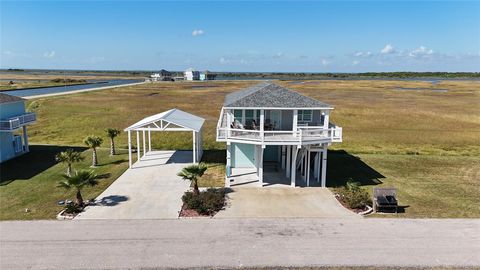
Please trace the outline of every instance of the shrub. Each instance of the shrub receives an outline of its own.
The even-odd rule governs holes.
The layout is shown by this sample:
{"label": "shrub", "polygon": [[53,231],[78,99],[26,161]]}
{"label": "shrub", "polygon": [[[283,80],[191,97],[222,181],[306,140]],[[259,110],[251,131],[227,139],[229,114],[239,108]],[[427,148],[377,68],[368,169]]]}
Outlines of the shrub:
{"label": "shrub", "polygon": [[364,208],[367,205],[371,205],[371,200],[369,195],[367,191],[360,187],[359,183],[349,181],[346,185],[338,190],[341,199],[349,208],[354,209]]}
{"label": "shrub", "polygon": [[225,203],[225,190],[221,189],[209,188],[208,190],[200,192],[198,195],[193,192],[187,192],[182,196],[182,200],[185,205],[188,209],[196,210],[199,214],[204,215],[212,215],[222,209]]}
{"label": "shrub", "polygon": [[66,204],[65,209],[65,213],[69,214],[73,214],[80,213],[82,211],[82,207],[74,203],[68,203],[70,204]]}

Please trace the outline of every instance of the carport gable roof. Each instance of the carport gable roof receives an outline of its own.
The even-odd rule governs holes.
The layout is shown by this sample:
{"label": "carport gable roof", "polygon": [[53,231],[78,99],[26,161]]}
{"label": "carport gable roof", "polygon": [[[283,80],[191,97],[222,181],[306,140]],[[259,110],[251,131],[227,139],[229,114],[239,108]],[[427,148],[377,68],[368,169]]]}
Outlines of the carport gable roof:
{"label": "carport gable roof", "polygon": [[248,88],[229,94],[225,97],[224,107],[231,108],[312,108],[333,109],[332,106],[312,98],[308,97],[286,88],[270,82],[263,82]]}
{"label": "carport gable roof", "polygon": [[201,129],[205,120],[202,118],[183,111],[175,108],[170,110],[157,114],[147,117],[128,127],[123,131],[130,131],[142,128],[146,128],[155,123],[160,121],[164,121],[193,131],[200,132]]}

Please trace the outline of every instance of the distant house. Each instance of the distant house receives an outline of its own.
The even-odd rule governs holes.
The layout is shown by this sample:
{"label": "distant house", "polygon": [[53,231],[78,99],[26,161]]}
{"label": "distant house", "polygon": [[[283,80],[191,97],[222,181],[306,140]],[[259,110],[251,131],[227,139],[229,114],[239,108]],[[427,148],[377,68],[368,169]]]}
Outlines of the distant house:
{"label": "distant house", "polygon": [[194,68],[188,68],[184,73],[184,80],[190,81],[199,80],[200,80],[200,72],[193,69]]}
{"label": "distant house", "polygon": [[155,73],[151,75],[150,76],[153,82],[154,81],[169,81],[173,80],[172,73],[164,69],[161,69],[159,73]]}
{"label": "distant house", "polygon": [[201,81],[210,80],[215,80],[217,75],[212,73],[207,70],[208,71],[205,71],[201,73],[200,74],[200,79]]}
{"label": "distant house", "polygon": [[25,99],[18,97],[0,93],[0,163],[25,153],[29,152],[28,136],[27,131],[27,126],[35,122],[37,116],[33,113],[27,113],[25,110]]}

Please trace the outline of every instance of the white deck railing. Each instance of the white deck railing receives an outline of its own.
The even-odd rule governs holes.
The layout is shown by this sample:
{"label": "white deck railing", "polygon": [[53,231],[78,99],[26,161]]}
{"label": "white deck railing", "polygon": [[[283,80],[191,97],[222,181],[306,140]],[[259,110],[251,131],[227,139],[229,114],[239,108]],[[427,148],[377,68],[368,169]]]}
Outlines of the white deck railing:
{"label": "white deck railing", "polygon": [[238,129],[217,127],[217,140],[236,140],[266,143],[286,142],[293,143],[299,143],[326,140],[334,142],[342,142],[342,127],[334,127],[326,128],[310,126],[303,126],[298,128],[298,130],[284,131],[275,130],[271,131],[270,130],[266,131],[242,129]]}
{"label": "white deck railing", "polygon": [[0,130],[5,131],[9,131],[17,129],[23,126],[36,121],[36,117],[35,113],[27,113],[25,114],[17,117],[13,117],[5,120],[0,120]]}

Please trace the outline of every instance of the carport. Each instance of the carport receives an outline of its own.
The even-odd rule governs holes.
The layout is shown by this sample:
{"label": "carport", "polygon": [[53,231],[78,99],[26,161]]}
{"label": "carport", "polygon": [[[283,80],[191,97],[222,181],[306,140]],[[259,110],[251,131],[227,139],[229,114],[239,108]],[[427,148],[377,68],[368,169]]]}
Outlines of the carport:
{"label": "carport", "polygon": [[[175,108],[170,110],[147,117],[124,129],[125,132],[128,132],[128,143],[129,163],[129,167],[132,168],[132,132],[136,132],[137,154],[137,161],[141,162],[142,157],[144,157],[146,153],[152,151],[151,144],[151,131],[158,131],[160,132],[167,131],[192,132],[193,150],[193,163],[198,163],[201,159],[203,153],[202,142],[202,129],[205,119],[191,114]],[[143,153],[139,146],[143,143]]]}

